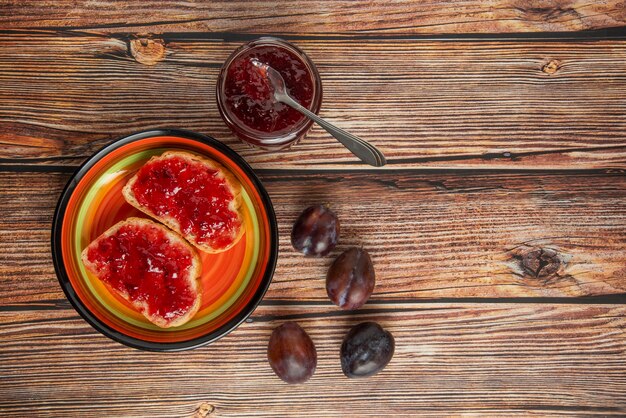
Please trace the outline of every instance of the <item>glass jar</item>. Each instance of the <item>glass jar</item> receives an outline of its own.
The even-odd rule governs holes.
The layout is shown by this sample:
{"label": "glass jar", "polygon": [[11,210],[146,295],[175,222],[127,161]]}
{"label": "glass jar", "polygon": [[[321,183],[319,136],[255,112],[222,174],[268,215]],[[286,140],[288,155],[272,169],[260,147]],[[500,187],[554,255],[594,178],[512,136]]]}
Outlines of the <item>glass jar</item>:
{"label": "glass jar", "polygon": [[252,64],[252,60],[257,60],[276,69],[284,79],[289,95],[317,115],[321,106],[322,96],[322,87],[319,74],[315,66],[305,53],[295,46],[283,40],[270,37],[263,37],[245,44],[232,53],[221,68],[217,83],[217,102],[219,111],[224,121],[236,136],[246,143],[266,149],[274,150],[286,148],[296,143],[306,135],[313,122],[295,110],[275,100],[269,82]]}

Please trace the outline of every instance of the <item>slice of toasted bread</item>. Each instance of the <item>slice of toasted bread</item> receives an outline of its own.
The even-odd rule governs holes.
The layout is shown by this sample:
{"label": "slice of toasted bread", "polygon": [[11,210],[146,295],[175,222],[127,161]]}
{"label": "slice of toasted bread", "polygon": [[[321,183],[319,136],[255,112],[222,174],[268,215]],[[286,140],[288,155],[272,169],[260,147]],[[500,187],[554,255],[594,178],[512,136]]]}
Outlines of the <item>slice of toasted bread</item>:
{"label": "slice of toasted bread", "polygon": [[[181,151],[168,151],[159,156],[155,156],[145,163],[123,188],[123,196],[127,202],[141,211],[163,223],[181,235],[200,250],[209,253],[218,253],[228,250],[238,242],[245,232],[245,227],[241,210],[241,185],[234,175],[220,164],[208,158]],[[142,185],[140,178],[148,181],[153,176],[165,176],[157,172],[158,164],[168,159],[178,159],[188,165],[185,169],[210,170],[215,170],[214,180],[225,186],[232,196],[227,207],[214,213],[205,213],[207,217],[223,216],[232,217],[233,228],[222,233],[217,232],[215,236],[203,236],[193,231],[193,223],[196,222],[196,226],[201,221],[190,221],[191,227],[183,228],[179,219],[176,214],[166,213],[157,207],[151,207],[145,196],[138,196],[143,191],[135,189],[137,184]],[[168,172],[168,187],[173,187],[172,191],[159,189],[177,210],[194,209],[194,202],[207,202],[211,195],[195,195],[193,199],[183,200],[185,193],[180,193],[182,187],[174,187],[182,173]],[[212,221],[210,234],[216,230],[211,228],[215,225],[220,226],[219,222]]]}
{"label": "slice of toasted bread", "polygon": [[82,252],[81,258],[86,268],[100,280],[112,291],[119,294],[152,323],[162,328],[179,326],[189,321],[198,311],[201,301],[201,288],[198,280],[202,269],[200,260],[195,248],[174,232],[162,225],[147,219],[131,217],[114,225],[89,244]]}

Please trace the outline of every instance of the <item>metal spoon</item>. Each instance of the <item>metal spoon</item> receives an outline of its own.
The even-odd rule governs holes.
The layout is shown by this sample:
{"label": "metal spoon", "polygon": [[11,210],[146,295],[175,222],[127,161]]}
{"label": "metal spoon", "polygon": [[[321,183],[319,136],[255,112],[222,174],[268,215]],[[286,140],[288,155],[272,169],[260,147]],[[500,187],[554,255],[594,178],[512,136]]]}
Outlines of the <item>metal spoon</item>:
{"label": "metal spoon", "polygon": [[314,121],[318,124],[334,137],[355,155],[363,161],[375,167],[380,167],[386,164],[386,160],[382,152],[374,146],[363,140],[329,123],[301,105],[287,94],[284,80],[280,73],[268,65],[252,58],[252,64],[259,69],[262,75],[266,77],[273,87],[275,99],[293,108]]}

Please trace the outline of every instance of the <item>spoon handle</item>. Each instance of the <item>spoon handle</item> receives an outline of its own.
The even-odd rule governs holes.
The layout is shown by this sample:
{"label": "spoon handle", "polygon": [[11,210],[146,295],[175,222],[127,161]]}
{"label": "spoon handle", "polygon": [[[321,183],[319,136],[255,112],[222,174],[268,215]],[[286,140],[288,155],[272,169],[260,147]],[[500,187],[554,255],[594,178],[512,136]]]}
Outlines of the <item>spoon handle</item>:
{"label": "spoon handle", "polygon": [[363,161],[375,167],[380,167],[386,164],[386,160],[382,152],[372,145],[356,136],[349,133],[337,127],[321,118],[314,113],[304,107],[287,95],[283,94],[279,95],[276,94],[278,100],[286,104],[302,113],[314,121],[318,124],[334,137],[356,156]]}

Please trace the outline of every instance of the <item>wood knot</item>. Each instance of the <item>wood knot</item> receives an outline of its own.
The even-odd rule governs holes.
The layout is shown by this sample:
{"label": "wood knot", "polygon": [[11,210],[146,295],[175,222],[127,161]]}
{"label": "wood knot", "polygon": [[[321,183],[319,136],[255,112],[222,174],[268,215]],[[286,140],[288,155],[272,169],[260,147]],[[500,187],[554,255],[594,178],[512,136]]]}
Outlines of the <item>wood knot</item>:
{"label": "wood knot", "polygon": [[522,255],[521,260],[521,267],[525,274],[533,278],[547,278],[552,276],[558,272],[561,266],[561,262],[556,251],[550,249],[538,248],[534,248]]}
{"label": "wood knot", "polygon": [[552,60],[547,63],[547,64],[543,65],[542,70],[545,74],[551,75],[555,74],[561,67],[561,63],[557,60]]}
{"label": "wood knot", "polygon": [[164,59],[166,51],[165,44],[162,39],[155,39],[147,37],[138,37],[140,38],[131,39],[129,43],[129,49],[131,54],[137,62],[147,65],[154,65]]}
{"label": "wood knot", "polygon": [[196,410],[193,416],[193,418],[204,418],[210,415],[215,411],[215,407],[207,402],[203,402]]}

